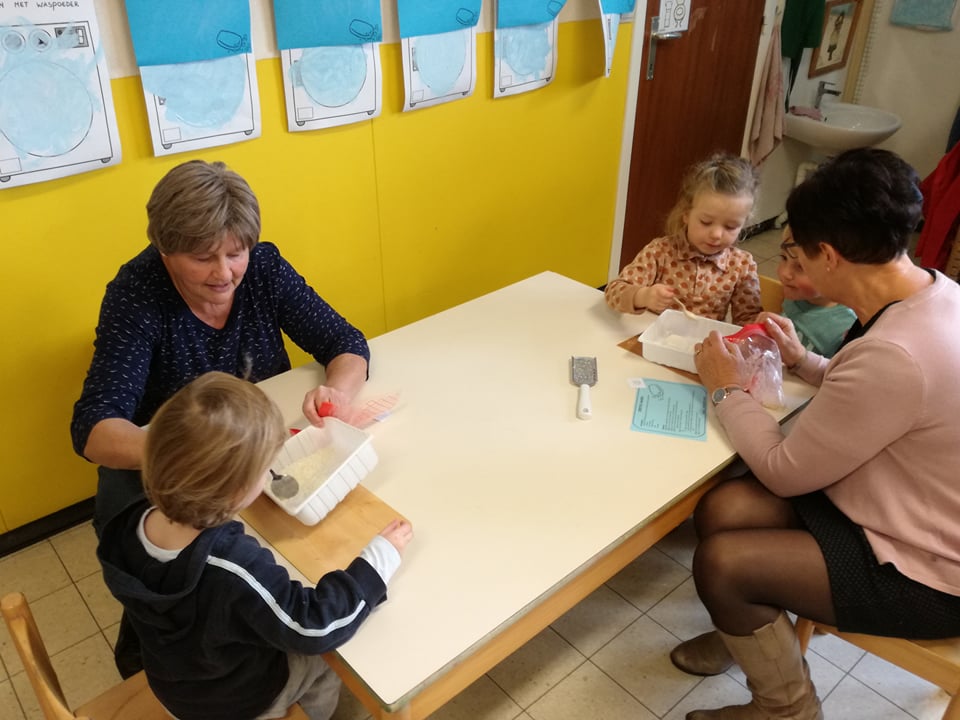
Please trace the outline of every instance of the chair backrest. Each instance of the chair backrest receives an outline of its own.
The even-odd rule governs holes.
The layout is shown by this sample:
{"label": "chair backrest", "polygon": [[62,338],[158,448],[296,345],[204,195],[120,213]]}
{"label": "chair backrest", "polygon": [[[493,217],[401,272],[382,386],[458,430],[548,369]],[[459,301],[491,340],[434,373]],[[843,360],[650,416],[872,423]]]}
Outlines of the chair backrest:
{"label": "chair backrest", "polygon": [[811,621],[805,618],[798,618],[796,629],[801,648],[805,652],[814,628],[833,634],[903,669],[936,685],[952,696],[941,720],[960,720],[960,651],[960,638],[951,638],[940,640],[912,640],[842,632],[831,626]]}
{"label": "chair backrest", "polygon": [[14,645],[20,657],[27,675],[36,695],[45,720],[74,720],[75,716],[68,707],[57,677],[25,597],[22,593],[16,592],[5,595],[0,602],[3,617]]}
{"label": "chair backrest", "polygon": [[761,302],[762,309],[767,312],[782,313],[783,291],[781,282],[777,279],[762,275],[759,275]]}

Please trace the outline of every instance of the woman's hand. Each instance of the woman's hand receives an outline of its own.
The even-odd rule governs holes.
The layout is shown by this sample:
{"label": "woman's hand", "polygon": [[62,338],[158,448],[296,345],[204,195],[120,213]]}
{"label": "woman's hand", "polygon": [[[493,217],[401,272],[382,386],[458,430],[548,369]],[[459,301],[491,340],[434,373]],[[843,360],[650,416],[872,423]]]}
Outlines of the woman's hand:
{"label": "woman's hand", "polygon": [[[305,418],[313,425],[319,427],[323,427],[323,417],[332,415],[338,417],[349,411],[350,407],[351,397],[339,389],[325,385],[321,385],[308,392],[305,396],[302,407]],[[328,407],[323,407],[326,403]]]}
{"label": "woman's hand", "polygon": [[712,331],[708,337],[694,346],[694,362],[702,383],[709,392],[721,387],[734,386],[746,388],[750,380],[750,369],[737,344],[724,339],[718,331]]}
{"label": "woman's hand", "polygon": [[645,308],[655,313],[659,313],[673,306],[676,293],[673,287],[665,284],[656,284],[651,286],[643,288],[638,288],[635,295],[634,302],[636,308]]}
{"label": "woman's hand", "polygon": [[379,534],[389,541],[395,548],[402,555],[405,548],[412,538],[413,534],[412,526],[408,521],[399,519],[393,519]]}
{"label": "woman's hand", "polygon": [[784,316],[768,312],[761,312],[757,318],[757,322],[762,323],[768,334],[778,345],[783,362],[788,367],[794,366],[803,360],[807,351],[799,339],[792,321]]}

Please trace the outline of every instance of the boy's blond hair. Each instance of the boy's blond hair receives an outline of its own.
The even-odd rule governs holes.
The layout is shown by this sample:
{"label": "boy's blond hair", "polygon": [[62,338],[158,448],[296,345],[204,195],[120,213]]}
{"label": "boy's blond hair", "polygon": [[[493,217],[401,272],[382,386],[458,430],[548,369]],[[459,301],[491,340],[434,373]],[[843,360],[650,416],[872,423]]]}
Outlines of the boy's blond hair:
{"label": "boy's blond hair", "polygon": [[197,378],[166,401],[153,417],[148,428],[142,474],[147,497],[171,520],[200,529],[220,525],[231,518],[245,494],[262,479],[287,436],[280,410],[261,390],[251,383],[221,372],[211,372]]}
{"label": "boy's blond hair", "polygon": [[716,153],[707,159],[692,166],[684,175],[677,201],[666,220],[665,229],[668,236],[684,233],[686,225],[683,217],[692,207],[696,195],[705,191],[734,196],[745,195],[755,199],[759,183],[759,173],[747,160],[728,153]]}
{"label": "boy's blond hair", "polygon": [[164,254],[210,252],[222,241],[226,233],[231,233],[244,249],[250,250],[258,243],[261,229],[261,220],[258,200],[247,182],[222,162],[208,163],[202,160],[192,160],[174,167],[156,185],[147,204],[148,223],[147,234],[151,244]]}

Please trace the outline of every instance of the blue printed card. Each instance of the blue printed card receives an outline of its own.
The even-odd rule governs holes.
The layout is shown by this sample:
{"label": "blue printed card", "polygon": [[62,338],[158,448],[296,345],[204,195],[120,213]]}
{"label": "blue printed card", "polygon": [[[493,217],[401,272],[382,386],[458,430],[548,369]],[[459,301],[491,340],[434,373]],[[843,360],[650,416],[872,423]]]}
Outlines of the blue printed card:
{"label": "blue printed card", "polygon": [[648,379],[644,378],[644,386],[637,389],[631,429],[637,431],[706,441],[707,395],[705,388],[699,385]]}

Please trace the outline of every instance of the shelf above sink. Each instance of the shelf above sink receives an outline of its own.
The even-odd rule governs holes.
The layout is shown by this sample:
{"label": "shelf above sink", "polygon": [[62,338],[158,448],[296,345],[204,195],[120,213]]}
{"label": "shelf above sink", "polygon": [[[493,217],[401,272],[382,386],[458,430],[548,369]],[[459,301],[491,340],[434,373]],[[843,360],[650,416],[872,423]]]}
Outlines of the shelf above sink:
{"label": "shelf above sink", "polygon": [[901,120],[896,114],[873,107],[840,102],[832,103],[824,102],[822,109],[824,119],[819,121],[809,117],[790,114],[786,114],[784,121],[784,134],[815,148],[831,153],[835,153],[855,148],[876,145],[893,135],[901,127]]}

